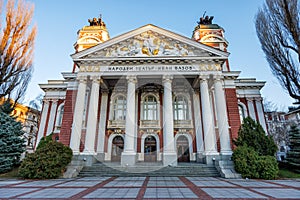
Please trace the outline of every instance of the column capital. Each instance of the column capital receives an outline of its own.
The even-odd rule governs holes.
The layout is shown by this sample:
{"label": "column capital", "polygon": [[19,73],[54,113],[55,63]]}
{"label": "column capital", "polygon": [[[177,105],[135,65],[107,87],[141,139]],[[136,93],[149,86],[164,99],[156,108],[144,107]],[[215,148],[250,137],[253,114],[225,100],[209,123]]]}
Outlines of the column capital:
{"label": "column capital", "polygon": [[93,83],[99,83],[99,84],[104,80],[102,80],[100,75],[93,75],[95,76],[91,76],[90,79],[91,79]]}
{"label": "column capital", "polygon": [[86,83],[87,81],[87,76],[85,75],[78,75],[76,79],[80,82],[78,83]]}
{"label": "column capital", "polygon": [[199,76],[200,82],[207,81],[209,79],[209,75],[207,74],[202,74]]}
{"label": "column capital", "polygon": [[172,83],[173,76],[171,75],[163,75],[162,79],[164,84],[164,82],[168,82]]}
{"label": "column capital", "polygon": [[48,106],[51,100],[49,99],[43,99],[43,103],[46,104],[48,104]]}
{"label": "column capital", "polygon": [[58,99],[52,99],[51,102],[52,100],[52,104],[57,104],[58,103]]}
{"label": "column capital", "polygon": [[263,98],[261,97],[256,97],[254,98],[253,99],[253,100],[261,102],[263,101]]}
{"label": "column capital", "polygon": [[213,75],[214,82],[221,81],[223,81],[221,80],[225,77],[221,74],[217,74]]}
{"label": "column capital", "polygon": [[249,102],[253,102],[255,99],[256,98],[250,97],[246,97],[246,100]]}
{"label": "column capital", "polygon": [[126,78],[128,83],[131,83],[129,82],[136,84],[137,82],[137,77],[134,75],[128,75]]}

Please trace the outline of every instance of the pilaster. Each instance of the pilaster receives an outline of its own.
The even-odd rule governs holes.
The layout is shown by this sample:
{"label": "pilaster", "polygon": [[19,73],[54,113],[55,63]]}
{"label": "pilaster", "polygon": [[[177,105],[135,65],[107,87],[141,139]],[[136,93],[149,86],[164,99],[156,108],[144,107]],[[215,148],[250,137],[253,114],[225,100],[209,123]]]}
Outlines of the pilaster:
{"label": "pilaster", "polygon": [[125,133],[124,150],[121,156],[121,165],[124,166],[134,166],[136,162],[136,158],[135,143],[136,138],[135,137],[135,125],[136,127],[135,120],[135,116],[136,112],[135,111],[136,107],[135,104],[136,100],[135,99],[136,97],[135,92],[135,88],[137,81],[136,76],[127,76],[127,105],[126,114],[125,129]]}
{"label": "pilaster", "polygon": [[200,92],[201,96],[202,114],[203,126],[204,136],[206,163],[211,163],[212,162],[210,156],[211,155],[213,156],[218,155],[217,148],[215,131],[214,130],[214,124],[213,113],[211,103],[209,96],[208,80],[209,76],[207,75],[201,75],[200,78]]}
{"label": "pilaster", "polygon": [[70,144],[70,148],[73,150],[73,154],[79,154],[79,149],[81,137],[82,129],[82,124],[83,116],[85,101],[86,86],[87,82],[87,77],[85,76],[78,76],[77,79],[79,81],[77,94],[75,107],[74,110],[74,115],[72,129]]}
{"label": "pilaster", "polygon": [[99,98],[100,80],[101,82],[100,76],[93,76],[91,77],[92,81],[92,85],[91,94],[88,111],[87,128],[84,153],[94,155],[95,153],[95,145],[96,133],[96,129],[98,113],[98,102]]}
{"label": "pilaster", "polygon": [[177,154],[175,150],[174,131],[173,111],[172,92],[172,81],[173,77],[168,75],[164,76],[163,77],[163,85],[164,89],[163,100],[163,128],[164,140],[163,161],[163,165],[166,166],[170,165],[175,166],[177,165]]}
{"label": "pilaster", "polygon": [[218,127],[219,132],[221,148],[221,155],[224,156],[231,156],[232,154],[229,132],[228,117],[226,109],[226,101],[222,83],[222,76],[217,74],[214,78],[215,99],[216,106],[217,112],[216,110]]}
{"label": "pilaster", "polygon": [[43,100],[43,108],[42,112],[41,119],[39,127],[38,135],[37,136],[35,148],[37,148],[38,145],[42,137],[44,137],[44,132],[46,124],[47,117],[48,113],[49,105],[50,104],[49,100]]}

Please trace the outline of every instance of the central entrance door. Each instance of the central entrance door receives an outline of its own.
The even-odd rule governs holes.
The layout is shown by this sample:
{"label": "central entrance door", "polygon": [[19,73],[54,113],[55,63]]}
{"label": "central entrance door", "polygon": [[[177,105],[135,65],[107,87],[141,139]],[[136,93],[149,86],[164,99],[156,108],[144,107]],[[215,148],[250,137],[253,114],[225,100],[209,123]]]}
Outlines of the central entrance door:
{"label": "central entrance door", "polygon": [[144,155],[144,161],[147,162],[156,162],[157,160],[156,142],[156,140],[154,136],[148,136],[145,138]]}
{"label": "central entrance door", "polygon": [[178,162],[190,162],[190,158],[189,145],[188,139],[184,136],[179,136],[177,140],[177,148]]}
{"label": "central entrance door", "polygon": [[114,138],[112,142],[112,148],[111,161],[114,162],[120,162],[121,160],[121,153],[123,152],[124,146],[124,141],[123,137],[119,136],[118,136],[114,137]]}

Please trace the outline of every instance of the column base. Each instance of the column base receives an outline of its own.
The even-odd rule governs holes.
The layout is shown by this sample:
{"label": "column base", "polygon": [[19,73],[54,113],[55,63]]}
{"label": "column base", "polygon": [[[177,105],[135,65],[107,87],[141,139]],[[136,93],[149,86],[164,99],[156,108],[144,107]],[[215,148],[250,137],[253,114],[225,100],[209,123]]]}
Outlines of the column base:
{"label": "column base", "polygon": [[105,161],[105,153],[97,153],[96,158],[98,161],[103,162]]}
{"label": "column base", "polygon": [[177,166],[177,155],[174,151],[174,153],[163,153],[163,165],[166,166]]}
{"label": "column base", "polygon": [[138,155],[134,152],[123,152],[121,156],[121,166],[124,167],[131,166],[135,166],[137,160],[136,156]]}
{"label": "column base", "polygon": [[93,166],[91,165],[97,162],[97,161],[95,157],[95,155],[87,155],[81,154],[79,155],[73,155],[73,159],[72,160],[79,162],[84,166]]}
{"label": "column base", "polygon": [[205,156],[203,152],[197,152],[196,157],[196,162],[199,163],[205,163]]}
{"label": "column base", "polygon": [[210,165],[215,165],[216,161],[220,160],[220,156],[218,152],[207,152],[209,153],[204,153],[204,155],[205,159],[204,157],[205,164]]}
{"label": "column base", "polygon": [[225,161],[231,161],[232,159],[232,153],[234,152],[230,151],[228,151],[226,152],[224,151],[220,153],[220,157],[221,155],[220,160]]}

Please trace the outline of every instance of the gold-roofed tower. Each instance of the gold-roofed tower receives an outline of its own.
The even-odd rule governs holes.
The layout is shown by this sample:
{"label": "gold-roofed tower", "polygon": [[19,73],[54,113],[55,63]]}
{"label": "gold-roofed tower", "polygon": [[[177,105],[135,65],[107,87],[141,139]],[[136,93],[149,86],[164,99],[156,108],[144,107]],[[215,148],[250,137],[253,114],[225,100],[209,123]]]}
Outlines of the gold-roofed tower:
{"label": "gold-roofed tower", "polygon": [[78,52],[97,45],[106,41],[110,39],[109,34],[107,30],[106,25],[102,19],[102,18],[101,14],[100,16],[101,17],[97,18],[88,19],[89,25],[84,27],[78,31],[78,38],[75,44],[74,45],[75,51]]}

